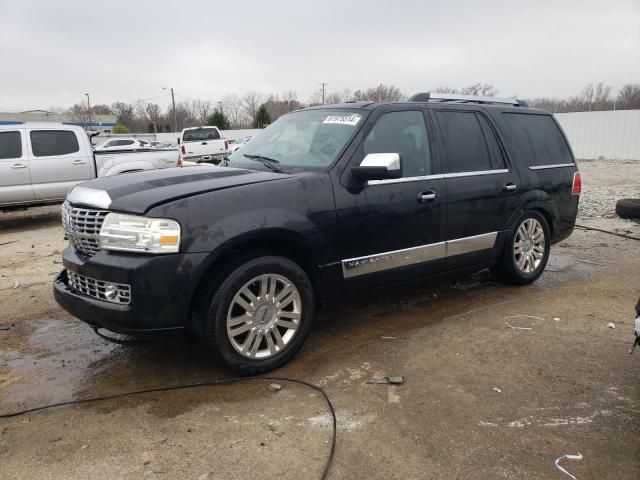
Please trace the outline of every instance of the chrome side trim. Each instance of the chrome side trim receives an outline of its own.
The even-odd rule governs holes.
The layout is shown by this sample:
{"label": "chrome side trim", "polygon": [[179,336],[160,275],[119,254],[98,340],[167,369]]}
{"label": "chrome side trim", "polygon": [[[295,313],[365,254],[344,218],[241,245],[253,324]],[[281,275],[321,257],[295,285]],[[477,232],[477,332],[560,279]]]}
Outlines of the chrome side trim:
{"label": "chrome side trim", "polygon": [[456,178],[461,177],[478,176],[496,174],[508,173],[510,171],[507,169],[493,169],[495,170],[476,171],[464,172],[448,173],[444,174],[444,178]]}
{"label": "chrome side trim", "polygon": [[533,166],[529,166],[530,171],[531,170],[537,170],[549,169],[558,168],[569,167],[573,167],[577,166],[573,163],[565,163],[563,164],[555,164],[547,165]]}
{"label": "chrome side trim", "polygon": [[464,177],[489,175],[496,174],[509,173],[509,169],[496,169],[494,170],[462,172],[428,175],[423,176],[405,177],[396,179],[374,180],[367,181],[369,186],[384,184],[402,183],[409,182],[429,180],[444,179]]}
{"label": "chrome side trim", "polygon": [[67,196],[67,201],[73,204],[78,204],[95,207],[103,209],[108,209],[111,203],[111,199],[106,191],[85,187],[76,186],[71,189]]}
{"label": "chrome side trim", "polygon": [[376,180],[369,180],[367,184],[371,186],[374,185],[400,183],[429,180],[441,179],[445,178],[443,174],[433,174],[435,175],[416,176],[410,177],[406,177],[394,179]]}
{"label": "chrome side trim", "polygon": [[481,250],[490,249],[494,247],[497,236],[497,232],[492,232],[484,234],[447,241],[447,257],[475,252]]}
{"label": "chrome side trim", "polygon": [[420,263],[444,258],[446,255],[446,242],[441,242],[433,244],[361,257],[342,260],[342,267],[344,278],[349,278],[357,276]]}
{"label": "chrome side trim", "polygon": [[489,233],[442,242],[366,256],[342,260],[341,264],[344,278],[349,278],[357,276],[440,259],[452,256],[459,255],[492,248],[494,247],[498,232]]}

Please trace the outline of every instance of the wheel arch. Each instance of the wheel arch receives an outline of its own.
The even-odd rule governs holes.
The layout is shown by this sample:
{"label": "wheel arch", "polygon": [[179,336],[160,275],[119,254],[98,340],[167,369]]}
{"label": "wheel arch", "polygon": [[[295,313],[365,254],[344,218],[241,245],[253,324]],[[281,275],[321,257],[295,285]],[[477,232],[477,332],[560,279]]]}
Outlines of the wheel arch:
{"label": "wheel arch", "polygon": [[278,228],[273,228],[245,233],[225,243],[216,249],[205,261],[191,298],[188,317],[196,331],[200,328],[202,319],[198,312],[202,299],[208,297],[210,293],[216,290],[229,273],[241,263],[251,258],[270,255],[280,256],[288,259],[299,265],[305,272],[310,280],[316,295],[319,275],[319,268],[311,247],[300,234],[289,230]]}

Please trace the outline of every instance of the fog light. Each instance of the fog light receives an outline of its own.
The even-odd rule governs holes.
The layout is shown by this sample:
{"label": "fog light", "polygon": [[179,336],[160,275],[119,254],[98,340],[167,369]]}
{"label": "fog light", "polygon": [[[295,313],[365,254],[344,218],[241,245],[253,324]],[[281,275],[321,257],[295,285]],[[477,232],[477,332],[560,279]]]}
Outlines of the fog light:
{"label": "fog light", "polygon": [[118,291],[116,286],[112,284],[108,283],[105,286],[104,294],[105,298],[112,301],[117,299],[118,295]]}

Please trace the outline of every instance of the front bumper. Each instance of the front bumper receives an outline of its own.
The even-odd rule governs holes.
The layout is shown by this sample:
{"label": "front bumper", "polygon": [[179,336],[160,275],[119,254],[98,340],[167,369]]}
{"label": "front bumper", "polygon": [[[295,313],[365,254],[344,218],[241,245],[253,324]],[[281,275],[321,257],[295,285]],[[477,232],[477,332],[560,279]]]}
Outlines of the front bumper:
{"label": "front bumper", "polygon": [[[67,248],[63,254],[63,264],[65,268],[55,279],[53,286],[55,300],[61,307],[75,317],[95,327],[103,328],[120,333],[139,333],[182,329],[187,325],[192,297],[201,274],[200,270],[207,254],[145,255],[100,251],[88,259],[77,255],[73,248]],[[118,304],[92,297],[73,289],[68,280],[68,271],[97,280],[131,285],[131,299],[129,304]]]}

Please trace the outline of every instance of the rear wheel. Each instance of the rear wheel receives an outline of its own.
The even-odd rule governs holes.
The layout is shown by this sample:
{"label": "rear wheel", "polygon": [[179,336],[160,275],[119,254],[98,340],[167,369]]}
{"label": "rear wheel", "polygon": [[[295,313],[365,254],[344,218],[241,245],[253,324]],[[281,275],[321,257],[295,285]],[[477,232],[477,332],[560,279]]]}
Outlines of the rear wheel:
{"label": "rear wheel", "polygon": [[548,260],[550,249],[550,232],[548,224],[544,216],[536,211],[525,212],[516,224],[515,228],[510,234],[498,263],[492,270],[495,276],[502,281],[509,284],[520,285],[531,283],[537,279],[543,272]]}
{"label": "rear wheel", "polygon": [[313,293],[311,283],[306,274],[297,264],[283,257],[267,256],[249,260],[233,270],[206,303],[206,310],[204,334],[205,343],[227,368],[243,375],[256,375],[279,367],[292,358],[302,345],[310,329],[314,312]]}

